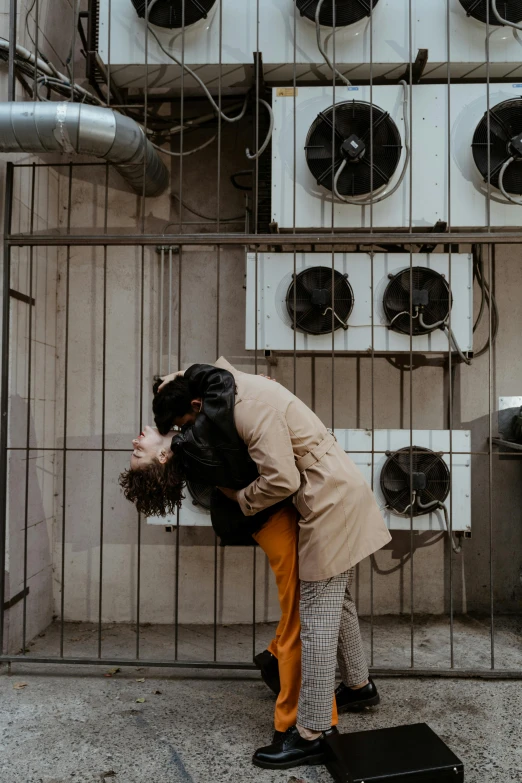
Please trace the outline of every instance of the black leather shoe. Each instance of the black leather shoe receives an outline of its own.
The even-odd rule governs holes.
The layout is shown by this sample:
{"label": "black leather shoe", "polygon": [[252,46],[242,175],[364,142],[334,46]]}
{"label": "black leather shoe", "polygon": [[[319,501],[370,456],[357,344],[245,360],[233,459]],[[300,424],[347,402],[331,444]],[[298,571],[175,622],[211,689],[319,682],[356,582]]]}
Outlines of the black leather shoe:
{"label": "black leather shoe", "polygon": [[284,736],[285,732],[283,732],[275,730],[273,736],[272,740],[272,744],[275,744],[281,741]]}
{"label": "black leather shoe", "polygon": [[271,745],[258,749],[253,756],[253,764],[259,767],[269,769],[287,769],[303,765],[313,765],[322,764],[324,760],[323,739],[326,735],[338,732],[334,726],[317,739],[310,741],[302,739],[297,729],[294,725],[293,727],[289,728],[280,741]]}
{"label": "black leather shoe", "polygon": [[280,682],[278,662],[277,658],[272,653],[266,650],[254,657],[254,661],[256,665],[260,670],[262,678],[266,685],[278,696],[281,689]]}
{"label": "black leather shoe", "polygon": [[337,707],[339,712],[346,711],[359,711],[367,707],[377,706],[380,702],[380,697],[376,687],[371,677],[369,683],[362,688],[354,690],[341,682],[335,692]]}

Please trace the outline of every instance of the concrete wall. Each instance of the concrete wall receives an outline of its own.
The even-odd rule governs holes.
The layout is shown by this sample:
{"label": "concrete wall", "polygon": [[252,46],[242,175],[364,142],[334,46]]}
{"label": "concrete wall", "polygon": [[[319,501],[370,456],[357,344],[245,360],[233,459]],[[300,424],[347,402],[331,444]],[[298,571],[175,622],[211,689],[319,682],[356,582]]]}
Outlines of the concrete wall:
{"label": "concrete wall", "polygon": [[[25,623],[27,643],[51,622],[53,614],[53,548],[57,471],[55,443],[56,369],[56,336],[58,252],[55,248],[37,248],[32,253],[25,247],[11,251],[11,289],[34,300],[33,305],[12,297],[10,327],[10,379],[7,544],[6,573],[6,600],[12,599],[28,588],[26,603],[19,601],[6,611],[4,631],[7,649],[14,653],[22,648]],[[20,168],[15,170],[12,227],[13,232],[41,231],[59,224],[59,172],[51,168],[38,168],[33,172],[31,168]],[[60,68],[64,70],[68,37],[66,33],[72,29],[72,10],[70,0],[39,0],[39,48]],[[27,155],[4,155],[0,165],[1,214],[3,219],[5,170],[7,160],[20,164],[42,163],[41,159]],[[32,46],[25,22],[30,0],[18,2],[17,41],[28,47]],[[9,1],[3,0],[0,7],[0,35],[9,39]],[[0,88],[3,100],[7,100],[7,67],[0,71]],[[34,38],[35,7],[28,18],[27,27]],[[28,95],[17,85],[17,100],[28,100]]]}

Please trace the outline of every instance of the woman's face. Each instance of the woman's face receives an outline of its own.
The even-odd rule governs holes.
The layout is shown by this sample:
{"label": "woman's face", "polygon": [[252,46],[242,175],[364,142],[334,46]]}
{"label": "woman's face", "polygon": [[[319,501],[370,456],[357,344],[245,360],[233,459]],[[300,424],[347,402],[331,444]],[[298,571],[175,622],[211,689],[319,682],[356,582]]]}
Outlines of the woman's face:
{"label": "woman's face", "polygon": [[130,464],[131,470],[141,469],[147,466],[156,459],[162,463],[166,462],[170,455],[170,442],[173,435],[162,436],[157,429],[146,425],[139,436],[132,440],[133,450]]}

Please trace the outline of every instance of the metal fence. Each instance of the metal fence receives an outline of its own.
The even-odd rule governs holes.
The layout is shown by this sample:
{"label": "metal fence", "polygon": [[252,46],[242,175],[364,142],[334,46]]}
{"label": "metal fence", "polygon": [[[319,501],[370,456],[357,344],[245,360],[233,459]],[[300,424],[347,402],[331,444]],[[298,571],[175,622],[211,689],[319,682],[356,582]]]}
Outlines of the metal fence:
{"label": "metal fence", "polygon": [[[297,252],[318,251],[330,253],[333,284],[335,251],[367,252],[371,278],[371,302],[374,298],[374,256],[384,248],[391,254],[396,248],[408,254],[411,275],[419,249],[442,247],[449,256],[448,287],[452,290],[452,254],[473,245],[482,256],[485,282],[493,291],[496,247],[521,244],[521,227],[495,228],[491,223],[492,185],[487,181],[485,225],[475,229],[452,228],[451,219],[451,122],[447,127],[446,181],[448,185],[448,224],[421,231],[413,224],[413,160],[409,158],[409,225],[400,229],[374,229],[373,188],[368,207],[368,226],[351,230],[336,226],[333,193],[331,226],[321,231],[301,229],[296,224],[296,177],[293,189],[293,227],[283,232],[267,226],[267,183],[270,167],[270,147],[250,163],[254,187],[248,197],[244,220],[229,224],[223,220],[222,107],[228,99],[223,93],[221,74],[213,94],[220,111],[215,113],[217,144],[216,216],[212,221],[202,217],[195,221],[184,204],[184,169],[190,169],[191,159],[184,160],[186,125],[185,67],[181,65],[179,81],[179,169],[176,183],[180,217],[161,232],[147,232],[147,215],[155,201],[141,194],[138,228],[130,233],[109,228],[109,164],[77,162],[8,164],[5,189],[0,467],[0,573],[5,571],[9,513],[7,483],[10,451],[19,449],[26,457],[23,610],[23,654],[2,654],[0,662],[133,665],[252,669],[251,662],[220,661],[217,652],[218,545],[215,541],[213,613],[213,656],[208,660],[183,660],[178,657],[180,525],[176,524],[174,654],[171,660],[144,659],[140,652],[141,534],[143,519],[136,519],[136,645],[134,658],[109,657],[103,654],[104,480],[107,454],[129,450],[109,448],[106,441],[106,349],[108,301],[107,272],[111,262],[111,248],[139,248],[141,313],[139,329],[140,389],[146,385],[144,289],[149,267],[161,265],[160,282],[169,286],[167,294],[161,289],[160,303],[168,302],[168,312],[160,312],[159,356],[182,356],[182,308],[185,253],[188,248],[211,246],[215,252],[216,293],[216,356],[221,350],[219,323],[224,308],[220,286],[221,254],[231,248],[246,249],[255,255],[255,307],[251,317],[256,324],[258,304],[258,255],[274,248],[293,253],[293,274],[297,274]],[[33,280],[38,248],[62,248],[66,258],[64,318],[65,325],[63,446],[52,450],[61,452],[62,468],[61,571],[60,653],[45,657],[25,653],[27,638],[28,484],[29,454],[37,448],[31,445],[28,407],[24,446],[9,446],[9,382],[13,345],[10,329],[13,293],[12,265],[22,247],[29,253],[28,334],[32,333]],[[103,249],[101,446],[90,449],[101,456],[99,538],[97,655],[66,656],[64,648],[64,603],[67,592],[64,557],[67,522],[67,460],[75,449],[67,443],[69,328],[73,314],[69,291],[76,269],[72,250],[81,247]],[[488,309],[487,408],[488,448],[468,452],[487,463],[488,500],[482,514],[487,518],[488,554],[483,576],[488,583],[490,652],[487,666],[471,668],[454,666],[454,594],[455,552],[448,546],[450,667],[420,668],[415,661],[415,536],[413,508],[410,512],[409,634],[410,638],[409,667],[374,667],[374,570],[370,569],[371,662],[374,672],[390,675],[439,676],[522,677],[522,670],[495,667],[495,615],[494,568],[495,556],[494,459],[514,455],[511,448],[494,448],[496,371],[493,352],[494,316],[491,305]],[[61,172],[68,225],[54,231],[38,230],[34,218],[22,234],[12,231],[13,194],[17,176],[29,176],[33,217],[38,169],[50,167]],[[72,41],[75,48],[81,38],[77,25],[87,21],[89,34],[83,38],[92,84],[104,105],[121,111],[142,113],[142,126],[148,134],[151,104],[158,99],[148,81],[139,100],[122,103],[112,82],[110,56],[103,73],[94,49],[97,3],[91,0],[88,14],[73,15]],[[105,176],[102,229],[93,224],[92,231],[79,233],[70,223],[74,179],[85,166],[89,172]],[[257,50],[254,57],[250,115],[254,123],[252,147],[259,151],[267,128],[260,101],[267,97],[259,41],[260,5],[257,1]],[[445,398],[450,445],[447,456],[451,467],[457,451],[453,450],[455,366],[459,363],[452,346],[450,307],[447,351],[439,358],[447,379]],[[405,78],[409,97],[409,146],[412,150],[414,84],[422,83],[422,56],[413,50],[413,5],[408,1],[409,35],[409,63],[398,79]],[[376,390],[375,364],[384,355],[374,348],[374,318],[372,313],[372,343],[366,354],[371,363],[369,384],[372,478],[375,470]],[[409,406],[404,427],[410,434],[410,449],[414,448],[414,334],[410,327],[409,349],[403,360],[404,385],[409,387]],[[331,428],[336,427],[336,370],[342,357],[335,346],[335,296],[332,284],[332,340],[330,352]],[[462,81],[451,74],[450,0],[446,4],[448,40],[447,74],[439,83],[447,86],[447,118],[451,118],[451,85]],[[297,74],[297,5],[293,3],[293,61],[294,141],[297,121],[296,95],[302,83]],[[252,550],[252,650],[256,651],[256,572],[259,554]],[[292,390],[299,395],[298,368],[297,327],[294,307],[293,350],[285,354],[293,366]],[[333,75],[329,83],[333,109],[332,148],[335,142],[336,68],[335,26],[331,40]],[[254,372],[264,371],[273,354],[258,345],[258,329],[255,325]],[[9,101],[16,100],[17,68],[13,46],[9,52]],[[18,1],[10,0],[10,41],[17,40]],[[0,584],[0,646],[2,650],[6,605],[3,579]],[[27,357],[27,399],[30,404],[33,382],[30,338]],[[477,80],[485,84],[489,111],[491,80],[489,55],[485,61],[486,76]],[[373,86],[382,82],[382,77],[374,78],[372,57],[368,81],[371,107]],[[216,11],[222,40],[222,6],[227,0],[218,0]],[[373,185],[373,125],[370,134],[370,177]],[[26,75],[35,100],[39,92],[35,66],[33,85]],[[142,392],[139,405],[143,422],[148,416]],[[370,51],[372,51],[373,9],[369,9]],[[72,84],[77,76],[73,57],[69,66]],[[453,534],[453,509],[449,506],[449,536]],[[39,0],[34,0],[34,15],[40,19]],[[147,58],[149,27],[145,25],[145,50]],[[408,317],[413,318],[412,287]],[[33,52],[39,49],[37,25]],[[485,41],[489,42],[489,20],[485,28]],[[178,274],[171,275],[174,258]],[[109,3],[109,50],[111,40]],[[185,25],[180,33],[184,42]]]}

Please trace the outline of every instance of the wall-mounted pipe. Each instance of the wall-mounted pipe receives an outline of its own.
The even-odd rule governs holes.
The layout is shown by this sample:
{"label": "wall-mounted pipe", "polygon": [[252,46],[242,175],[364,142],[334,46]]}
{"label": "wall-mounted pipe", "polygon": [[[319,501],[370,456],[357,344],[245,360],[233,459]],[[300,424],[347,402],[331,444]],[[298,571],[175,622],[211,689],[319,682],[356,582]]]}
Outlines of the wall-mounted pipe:
{"label": "wall-mounted pipe", "polygon": [[0,104],[0,152],[23,152],[34,153],[59,152],[92,155],[104,159],[116,167],[121,175],[138,195],[155,196],[166,190],[169,180],[169,172],[157,153],[147,139],[141,127],[133,120],[108,108],[70,102],[12,102]]}

